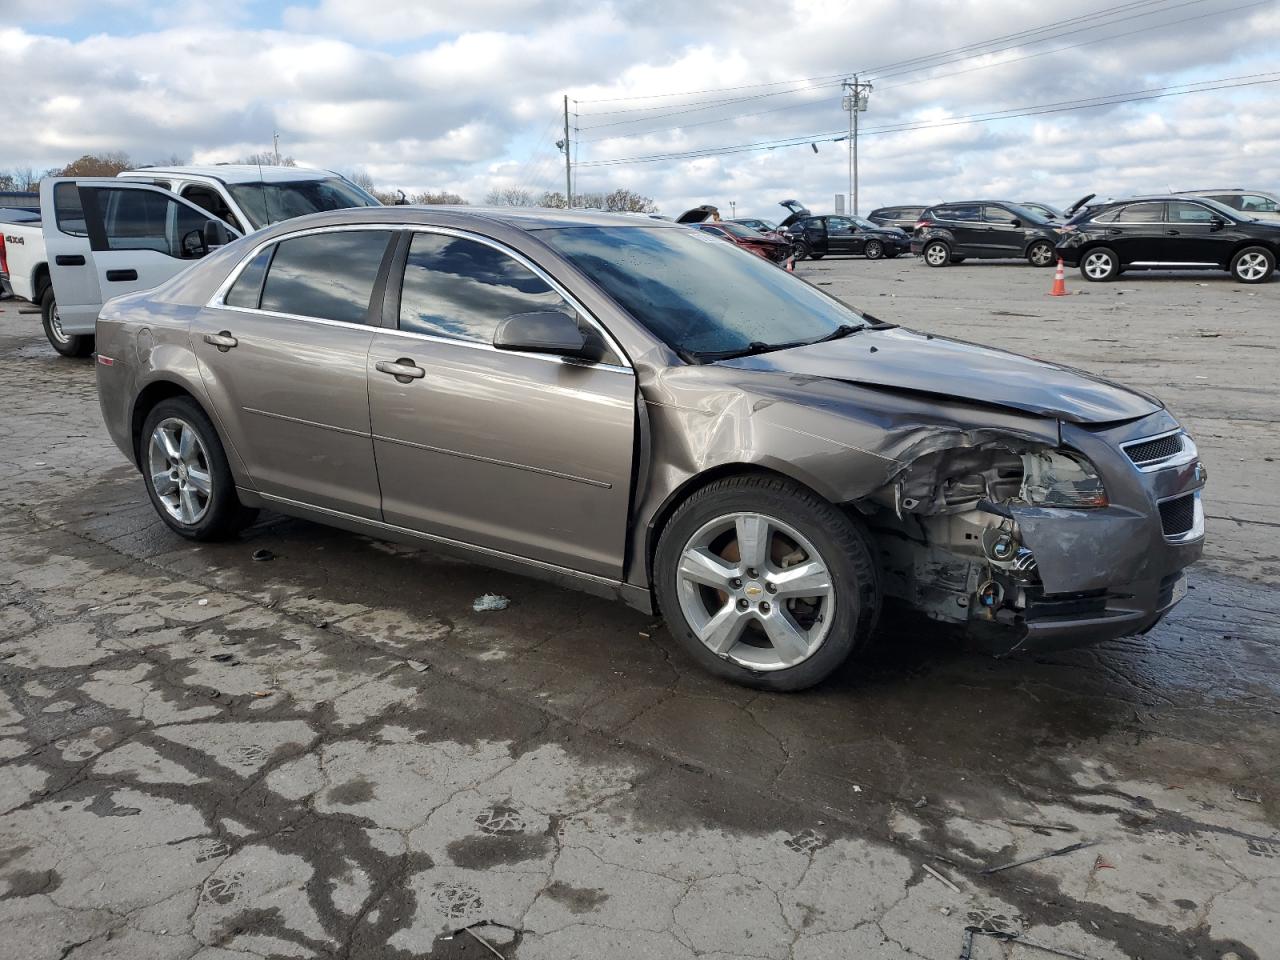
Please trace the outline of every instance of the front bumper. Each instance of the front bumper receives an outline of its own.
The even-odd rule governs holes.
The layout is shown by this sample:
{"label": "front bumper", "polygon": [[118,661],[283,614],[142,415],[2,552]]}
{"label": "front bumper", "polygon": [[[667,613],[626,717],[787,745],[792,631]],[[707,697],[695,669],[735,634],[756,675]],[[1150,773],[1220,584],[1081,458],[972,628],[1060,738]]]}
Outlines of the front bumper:
{"label": "front bumper", "polygon": [[1085,454],[1098,469],[1107,488],[1110,506],[1087,510],[1011,507],[1019,540],[1035,557],[1039,582],[1006,584],[1007,595],[1018,602],[996,609],[985,609],[978,603],[970,612],[969,633],[977,642],[994,652],[1045,651],[1081,646],[1147,632],[1187,593],[1186,568],[1201,557],[1204,544],[1204,513],[1202,496],[1206,475],[1192,441],[1187,436],[1181,453],[1161,463],[1138,466],[1123,448],[1150,437],[1172,434],[1178,424],[1163,411],[1135,423],[1095,431],[1063,423],[1063,443]]}

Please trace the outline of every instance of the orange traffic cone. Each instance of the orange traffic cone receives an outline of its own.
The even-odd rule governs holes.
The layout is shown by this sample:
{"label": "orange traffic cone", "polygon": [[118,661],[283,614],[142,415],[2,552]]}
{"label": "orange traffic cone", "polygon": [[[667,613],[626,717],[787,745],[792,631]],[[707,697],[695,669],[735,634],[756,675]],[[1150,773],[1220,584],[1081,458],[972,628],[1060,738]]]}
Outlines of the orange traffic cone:
{"label": "orange traffic cone", "polygon": [[1050,296],[1064,296],[1068,295],[1065,284],[1065,278],[1064,263],[1061,257],[1059,258]]}

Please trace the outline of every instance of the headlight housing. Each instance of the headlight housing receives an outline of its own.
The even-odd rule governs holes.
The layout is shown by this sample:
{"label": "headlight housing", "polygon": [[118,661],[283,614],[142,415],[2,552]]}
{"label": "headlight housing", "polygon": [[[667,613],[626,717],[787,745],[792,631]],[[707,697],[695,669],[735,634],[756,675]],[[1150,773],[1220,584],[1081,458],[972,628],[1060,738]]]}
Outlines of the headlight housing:
{"label": "headlight housing", "polygon": [[1034,506],[1071,508],[1075,509],[1105,507],[1109,503],[1103,482],[1092,465],[1080,455],[1059,450],[1038,450],[1022,454],[1024,473],[1019,497],[1025,502]]}

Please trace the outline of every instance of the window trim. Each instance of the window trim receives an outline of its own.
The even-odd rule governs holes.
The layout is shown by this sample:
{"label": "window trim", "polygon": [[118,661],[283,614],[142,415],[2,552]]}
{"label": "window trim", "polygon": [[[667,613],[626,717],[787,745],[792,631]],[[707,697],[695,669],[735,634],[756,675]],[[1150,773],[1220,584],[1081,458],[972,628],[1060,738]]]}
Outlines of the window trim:
{"label": "window trim", "polygon": [[[214,292],[205,307],[302,321],[346,328],[363,329],[378,333],[538,359],[549,362],[633,374],[634,370],[627,355],[612,335],[586,307],[546,271],[523,254],[499,242],[475,233],[457,228],[426,224],[393,223],[389,224],[360,223],[308,228],[274,236],[261,241],[234,267]],[[621,362],[616,364],[524,351],[500,351],[490,343],[418,333],[384,325],[381,304],[373,312],[379,322],[355,324],[349,322],[225,304],[225,296],[248,264],[267,246],[306,235],[354,230],[378,230],[411,235],[416,232],[435,233],[479,242],[511,257],[537,275],[570,304],[601,336],[609,348]],[[392,249],[393,266],[399,263],[400,247],[398,242]],[[389,273],[386,286],[392,286]]]}

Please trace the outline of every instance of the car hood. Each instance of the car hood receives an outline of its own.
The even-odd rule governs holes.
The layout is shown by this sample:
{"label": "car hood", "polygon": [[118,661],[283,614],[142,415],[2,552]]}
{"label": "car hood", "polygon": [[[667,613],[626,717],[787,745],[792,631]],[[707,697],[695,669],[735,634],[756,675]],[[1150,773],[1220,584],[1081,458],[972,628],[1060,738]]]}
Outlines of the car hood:
{"label": "car hood", "polygon": [[1079,370],[991,348],[899,328],[868,329],[842,339],[721,362],[747,369],[826,378],[872,388],[965,400],[1080,423],[1107,423],[1144,417],[1163,408],[1157,399]]}

